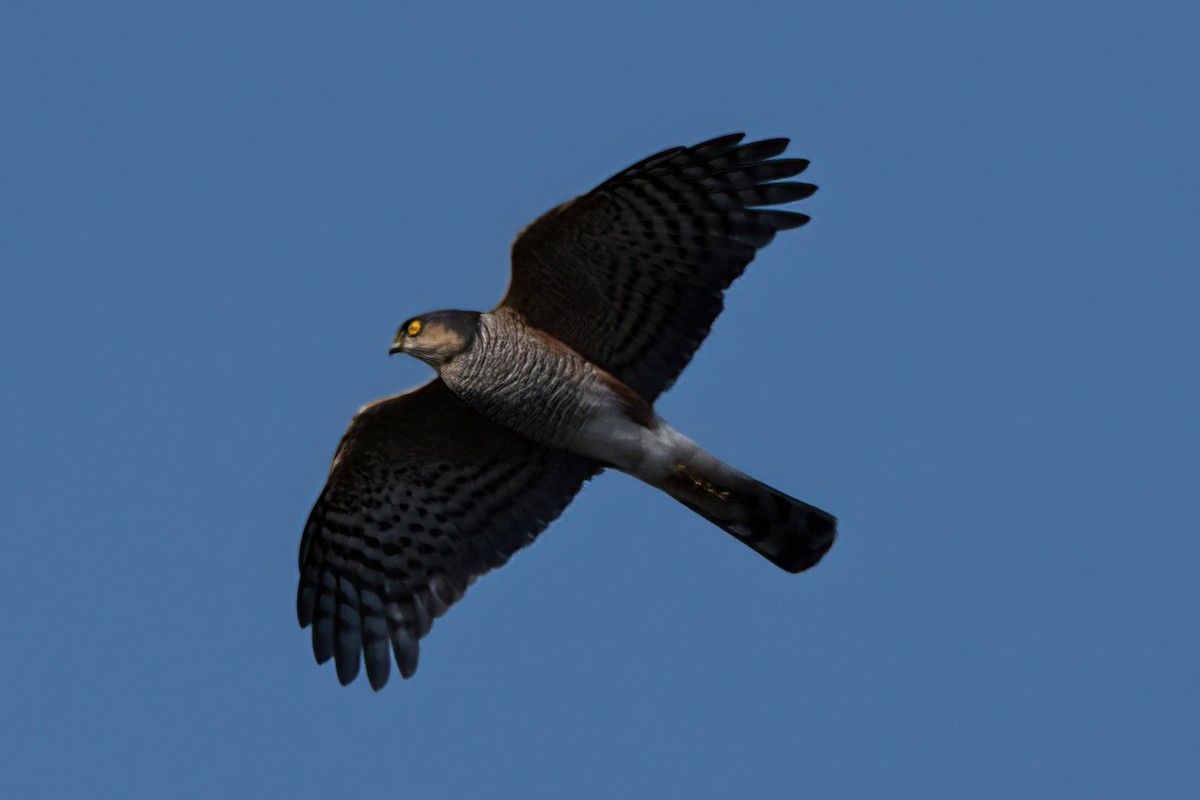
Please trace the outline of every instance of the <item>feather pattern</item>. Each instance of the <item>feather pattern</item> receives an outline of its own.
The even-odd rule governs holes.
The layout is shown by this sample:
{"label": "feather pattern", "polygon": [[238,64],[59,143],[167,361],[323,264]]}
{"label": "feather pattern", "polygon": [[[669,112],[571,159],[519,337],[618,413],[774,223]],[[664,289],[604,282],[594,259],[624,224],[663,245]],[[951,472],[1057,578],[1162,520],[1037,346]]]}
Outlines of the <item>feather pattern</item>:
{"label": "feather pattern", "polygon": [[401,676],[410,678],[417,666],[420,639],[428,633],[433,621],[459,599],[476,577],[505,563],[560,514],[586,481],[601,469],[595,462],[546,448],[521,438],[470,410],[438,379],[414,391],[367,406],[355,417],[339,446],[326,485],[310,515],[301,543],[297,614],[302,627],[312,626],[313,653],[320,664],[333,658],[340,683],[352,682],[364,663],[371,687],[380,689],[389,680],[391,649]]}
{"label": "feather pattern", "polygon": [[789,140],[771,139],[741,145],[743,134],[732,134],[695,145],[666,150],[625,169],[590,192],[550,210],[522,232],[512,246],[512,280],[501,306],[521,313],[530,324],[554,336],[634,389],[650,403],[672,384],[706,336],[723,307],[723,292],[778,231],[798,227],[810,219],[802,213],[760,208],[810,197],[817,187],[807,183],[775,181],[801,174],[809,163],[802,159],[779,159]]}
{"label": "feather pattern", "polygon": [[526,438],[561,449],[569,449],[573,437],[595,413],[594,405],[603,391],[601,373],[591,364],[556,340],[530,328],[521,316],[510,311],[501,310],[495,313],[481,315],[479,334],[472,347],[442,367],[441,376],[447,387],[475,411]]}

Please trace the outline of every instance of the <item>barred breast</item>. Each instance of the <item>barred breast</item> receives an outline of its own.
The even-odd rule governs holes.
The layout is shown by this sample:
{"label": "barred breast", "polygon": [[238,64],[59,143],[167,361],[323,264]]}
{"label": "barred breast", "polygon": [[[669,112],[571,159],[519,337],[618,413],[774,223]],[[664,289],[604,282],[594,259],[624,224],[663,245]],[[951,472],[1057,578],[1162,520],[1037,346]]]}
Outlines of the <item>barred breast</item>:
{"label": "barred breast", "polygon": [[609,384],[613,380],[573,350],[527,324],[516,312],[500,310],[481,315],[479,332],[473,344],[441,370],[442,379],[452,391],[477,412],[531,440],[585,455],[594,455],[581,439],[597,420],[607,416],[621,404]]}

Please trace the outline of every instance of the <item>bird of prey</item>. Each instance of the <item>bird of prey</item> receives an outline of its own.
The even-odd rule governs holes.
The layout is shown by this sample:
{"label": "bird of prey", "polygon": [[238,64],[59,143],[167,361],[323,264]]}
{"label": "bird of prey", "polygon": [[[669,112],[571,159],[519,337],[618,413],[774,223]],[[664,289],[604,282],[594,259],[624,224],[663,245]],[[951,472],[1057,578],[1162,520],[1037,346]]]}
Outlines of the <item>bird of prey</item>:
{"label": "bird of prey", "polygon": [[298,616],[301,627],[312,626],[312,646],[318,664],[333,658],[340,683],[350,683],[364,663],[371,687],[378,690],[388,681],[391,655],[404,679],[414,675],[420,640],[478,576],[505,563],[561,513],[586,481],[608,467],[657,487],[790,573],[815,566],[835,540],[836,518],[753,479],[708,453],[655,414],[654,403],[687,365],[723,307],[723,293],[777,232],[805,225],[808,215],[769,207],[810,197],[816,186],[783,180],[805,171],[807,160],[780,158],[789,140],[772,139],[743,144],[741,133],[655,154],[543,215],[518,235],[511,250],[511,283],[499,306],[488,312],[445,310],[415,316],[401,325],[389,352],[413,356],[435,368],[439,376],[415,390],[367,405],[355,416],[334,455],[330,473],[304,529],[299,554]]}

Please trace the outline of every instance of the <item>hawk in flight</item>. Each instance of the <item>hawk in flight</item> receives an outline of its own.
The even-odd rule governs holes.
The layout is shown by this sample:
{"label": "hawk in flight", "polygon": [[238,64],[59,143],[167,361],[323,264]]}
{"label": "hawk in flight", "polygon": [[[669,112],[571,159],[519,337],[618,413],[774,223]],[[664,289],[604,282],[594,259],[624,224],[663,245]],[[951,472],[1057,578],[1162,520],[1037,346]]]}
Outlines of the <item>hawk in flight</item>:
{"label": "hawk in flight", "polygon": [[376,691],[388,681],[392,653],[401,676],[409,678],[417,667],[419,641],[478,576],[505,563],[561,513],[586,481],[608,467],[657,487],[790,573],[815,566],[835,540],[836,518],[737,471],[704,450],[655,414],[654,403],[686,366],[723,307],[723,293],[777,232],[806,224],[805,214],[768,207],[808,198],[817,187],[787,180],[807,168],[806,160],[780,158],[789,140],[773,139],[744,144],[739,133],[658,153],[620,172],[591,191],[552,209],[519,234],[511,250],[512,281],[499,307],[487,312],[444,310],[416,316],[402,324],[389,351],[415,357],[435,368],[439,376],[416,390],[369,404],[355,416],[337,449],[327,481],[304,528],[299,555],[298,617],[301,627],[312,627],[312,647],[319,664],[333,658],[341,684],[354,680],[362,663]]}

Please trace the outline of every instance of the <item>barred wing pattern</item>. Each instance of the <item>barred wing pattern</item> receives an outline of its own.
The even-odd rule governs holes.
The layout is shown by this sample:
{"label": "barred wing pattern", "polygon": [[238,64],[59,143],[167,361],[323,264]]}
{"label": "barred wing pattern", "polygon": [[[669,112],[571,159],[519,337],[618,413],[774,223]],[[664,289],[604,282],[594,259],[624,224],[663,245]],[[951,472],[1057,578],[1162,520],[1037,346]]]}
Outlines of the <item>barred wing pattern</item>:
{"label": "barred wing pattern", "polygon": [[733,134],[690,147],[669,149],[626,169],[592,190],[544,214],[517,237],[512,250],[512,280],[502,304],[521,312],[531,324],[555,336],[626,383],[651,402],[673,383],[708,333],[723,307],[723,292],[779,230],[795,228],[810,220],[802,213],[760,208],[803,199],[817,190],[812,184],[773,181],[798,175],[809,165],[804,159],[779,159],[789,140],[773,139],[741,145],[743,134]]}
{"label": "barred wing pattern", "polygon": [[476,577],[503,564],[559,515],[587,480],[601,470],[594,462],[551,450],[524,440],[470,410],[437,378],[417,390],[369,405],[354,418],[336,453],[326,485],[310,515],[302,537],[297,608],[301,627],[312,626],[313,651],[319,664],[333,658],[342,685],[354,680],[363,660],[371,686],[378,691],[389,679],[391,647],[403,678],[416,671],[420,638],[429,631],[432,621],[459,599]]}

